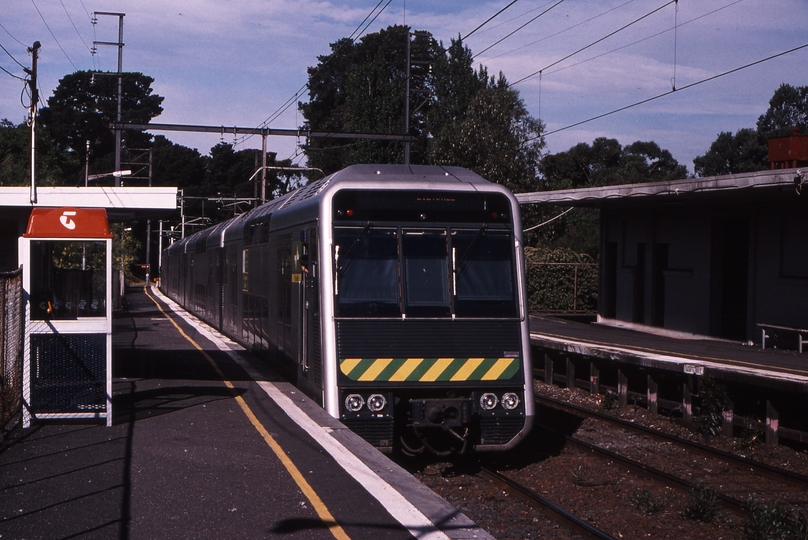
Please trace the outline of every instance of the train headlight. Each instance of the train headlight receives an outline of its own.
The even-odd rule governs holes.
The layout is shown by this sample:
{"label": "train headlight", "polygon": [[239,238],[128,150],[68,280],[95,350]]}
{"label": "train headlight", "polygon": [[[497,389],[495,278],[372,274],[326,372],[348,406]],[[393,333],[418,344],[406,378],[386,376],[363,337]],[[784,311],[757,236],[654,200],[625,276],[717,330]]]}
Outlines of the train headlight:
{"label": "train headlight", "polygon": [[484,393],[480,398],[480,406],[485,410],[490,410],[495,408],[498,403],[498,399],[496,395],[492,393]]}
{"label": "train headlight", "polygon": [[353,412],[357,412],[362,409],[365,403],[364,399],[361,395],[357,394],[351,394],[346,397],[345,402],[345,407],[348,411]]}
{"label": "train headlight", "polygon": [[508,410],[513,410],[517,408],[520,402],[519,396],[515,393],[510,392],[503,394],[502,401],[502,407]]}
{"label": "train headlight", "polygon": [[373,394],[368,398],[367,403],[368,409],[374,412],[378,412],[384,409],[386,405],[386,399],[383,395],[379,394]]}

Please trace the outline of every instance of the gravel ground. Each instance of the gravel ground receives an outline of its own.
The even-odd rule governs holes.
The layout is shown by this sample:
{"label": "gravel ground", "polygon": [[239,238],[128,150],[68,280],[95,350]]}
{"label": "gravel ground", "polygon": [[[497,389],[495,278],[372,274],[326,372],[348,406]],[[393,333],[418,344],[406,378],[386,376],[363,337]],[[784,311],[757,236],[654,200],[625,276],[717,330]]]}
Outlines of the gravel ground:
{"label": "gravel ground", "polygon": [[[415,475],[498,539],[571,538],[579,537],[520,501],[499,490],[490,482],[474,474],[479,464],[498,470],[523,484],[617,538],[626,539],[750,539],[744,529],[750,525],[748,518],[720,508],[717,516],[708,522],[684,518],[683,514],[691,498],[688,493],[673,490],[629,472],[626,467],[595,458],[541,429],[537,429],[517,449],[506,454],[483,456],[477,461],[460,464],[432,461],[413,465]],[[677,453],[670,443],[652,443],[633,434],[621,433],[597,420],[583,420],[566,417],[560,423],[567,433],[616,452],[643,456],[643,462],[662,469],[686,465],[695,471],[691,480],[695,480],[700,468],[715,473],[713,464],[699,463],[691,455],[678,463]],[[691,439],[779,467],[808,475],[808,453],[783,446],[771,447],[745,439],[712,438],[708,440],[674,423],[667,417],[652,415],[642,408],[629,406],[611,412],[617,417]],[[599,398],[581,390],[572,391],[536,382],[536,392],[603,412]],[[772,509],[777,503],[790,510],[808,514],[808,496],[802,494],[760,493],[757,500]],[[537,418],[538,423],[559,422],[557,415],[545,415],[540,408]]]}

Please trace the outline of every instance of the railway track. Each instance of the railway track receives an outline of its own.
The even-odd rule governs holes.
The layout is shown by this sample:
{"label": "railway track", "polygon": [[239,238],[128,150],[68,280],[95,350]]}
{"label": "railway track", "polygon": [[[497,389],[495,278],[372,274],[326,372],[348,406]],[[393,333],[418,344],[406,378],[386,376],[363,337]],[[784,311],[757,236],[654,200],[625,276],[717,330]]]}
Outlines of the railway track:
{"label": "railway track", "polygon": [[556,519],[564,526],[589,538],[600,540],[617,540],[616,538],[601,530],[546,498],[540,495],[528,487],[491,469],[482,466],[479,474],[525,502],[531,506],[547,514]]}
{"label": "railway track", "polygon": [[[753,471],[755,475],[777,482],[784,483],[796,489],[803,490],[808,490],[808,476],[803,475],[715,448],[690,440],[678,437],[650,428],[589,409],[544,396],[536,395],[536,402],[576,415],[597,419],[631,432],[637,433],[650,438],[677,445],[690,452],[704,456],[711,459],[724,461],[736,467]],[[572,442],[584,442],[579,439],[571,438]]]}

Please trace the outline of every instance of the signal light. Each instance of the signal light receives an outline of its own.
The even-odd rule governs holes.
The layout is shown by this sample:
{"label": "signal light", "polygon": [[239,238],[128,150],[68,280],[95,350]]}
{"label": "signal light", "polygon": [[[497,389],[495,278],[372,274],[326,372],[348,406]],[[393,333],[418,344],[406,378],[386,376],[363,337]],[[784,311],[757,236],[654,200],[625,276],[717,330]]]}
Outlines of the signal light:
{"label": "signal light", "polygon": [[345,407],[348,411],[353,412],[357,412],[362,409],[365,403],[364,399],[361,395],[357,394],[351,394],[345,398]]}
{"label": "signal light", "polygon": [[496,395],[492,393],[484,393],[480,398],[480,406],[485,410],[491,410],[495,408],[498,403],[498,399]]}
{"label": "signal light", "polygon": [[510,392],[503,394],[502,401],[502,407],[508,410],[513,410],[517,408],[520,402],[520,400],[517,394]]}
{"label": "signal light", "polygon": [[368,409],[373,412],[379,412],[385,408],[386,404],[386,399],[383,395],[379,394],[373,394],[368,398],[367,403]]}

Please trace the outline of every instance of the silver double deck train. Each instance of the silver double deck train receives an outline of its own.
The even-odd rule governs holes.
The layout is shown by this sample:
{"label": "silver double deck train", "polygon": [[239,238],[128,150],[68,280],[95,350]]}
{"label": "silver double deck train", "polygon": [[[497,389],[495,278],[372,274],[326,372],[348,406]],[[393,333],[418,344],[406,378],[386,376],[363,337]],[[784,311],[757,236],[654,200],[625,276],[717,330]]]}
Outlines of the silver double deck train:
{"label": "silver double deck train", "polygon": [[274,365],[298,387],[363,438],[384,451],[452,453],[511,449],[531,428],[533,413],[531,363],[519,204],[506,188],[489,182],[469,170],[455,167],[360,165],[347,168],[243,214],[174,243],[163,254],[161,289],[185,308]]}

